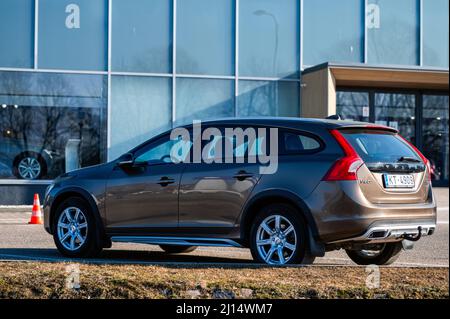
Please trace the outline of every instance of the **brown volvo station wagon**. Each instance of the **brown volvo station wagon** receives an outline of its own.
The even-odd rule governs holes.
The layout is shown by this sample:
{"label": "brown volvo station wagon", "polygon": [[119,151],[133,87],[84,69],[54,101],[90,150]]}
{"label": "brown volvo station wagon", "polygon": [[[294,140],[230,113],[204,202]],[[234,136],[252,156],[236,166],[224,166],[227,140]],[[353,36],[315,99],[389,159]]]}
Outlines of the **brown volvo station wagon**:
{"label": "brown volvo station wagon", "polygon": [[[171,139],[170,131],[151,139],[111,162],[66,173],[57,178],[46,191],[44,210],[45,229],[53,235],[56,246],[63,255],[74,257],[90,257],[98,255],[102,249],[111,247],[112,242],[132,242],[158,245],[168,253],[187,253],[199,246],[226,246],[250,248],[255,261],[274,265],[312,263],[317,256],[323,256],[327,251],[343,249],[356,264],[388,264],[393,262],[402,250],[412,248],[413,242],[434,232],[436,225],[436,205],[431,187],[429,162],[414,146],[402,138],[395,129],[366,123],[345,121],[283,118],[247,118],[211,121],[202,123],[202,129],[213,128],[217,134],[200,141],[201,146],[213,145],[206,157],[218,151],[228,141],[221,133],[230,128],[277,129],[276,138],[260,137],[252,144],[248,140],[231,139],[233,161],[197,162],[192,160],[195,146],[185,140],[177,161],[173,161],[173,146],[181,140]],[[253,156],[266,154],[277,143],[276,170],[270,173],[261,172],[261,162],[248,160]],[[195,126],[191,125],[183,127],[194,140]],[[271,146],[260,147],[264,142]]]}

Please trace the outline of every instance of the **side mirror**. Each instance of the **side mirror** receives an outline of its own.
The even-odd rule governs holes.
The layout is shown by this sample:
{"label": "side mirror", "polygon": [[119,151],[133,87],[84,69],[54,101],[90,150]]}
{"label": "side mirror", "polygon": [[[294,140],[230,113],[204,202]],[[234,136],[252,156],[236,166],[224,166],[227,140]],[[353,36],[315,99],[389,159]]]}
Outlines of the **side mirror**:
{"label": "side mirror", "polygon": [[132,166],[134,163],[134,157],[132,153],[126,153],[120,157],[118,162],[117,165],[121,167]]}

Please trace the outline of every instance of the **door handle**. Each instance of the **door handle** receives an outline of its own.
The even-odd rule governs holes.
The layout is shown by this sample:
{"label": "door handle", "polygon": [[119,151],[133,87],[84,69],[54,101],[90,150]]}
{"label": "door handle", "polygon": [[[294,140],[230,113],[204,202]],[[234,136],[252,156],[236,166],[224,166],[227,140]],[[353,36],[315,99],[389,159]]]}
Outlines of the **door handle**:
{"label": "door handle", "polygon": [[240,181],[242,181],[253,176],[253,175],[254,174],[250,173],[247,172],[243,170],[241,171],[240,171],[232,177]]}
{"label": "door handle", "polygon": [[162,186],[166,186],[170,184],[175,183],[175,180],[171,178],[165,177],[161,177],[159,181],[156,183]]}

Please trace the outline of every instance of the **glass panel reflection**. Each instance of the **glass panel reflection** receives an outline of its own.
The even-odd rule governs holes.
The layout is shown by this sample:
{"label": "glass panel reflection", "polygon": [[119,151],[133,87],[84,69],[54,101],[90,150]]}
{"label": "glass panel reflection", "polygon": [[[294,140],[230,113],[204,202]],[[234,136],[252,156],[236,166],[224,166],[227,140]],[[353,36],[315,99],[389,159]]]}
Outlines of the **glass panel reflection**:
{"label": "glass panel reflection", "polygon": [[338,91],[336,94],[336,108],[337,113],[342,119],[360,121],[368,122],[370,113],[369,104],[369,96],[368,92],[354,92]]}
{"label": "glass panel reflection", "polygon": [[409,141],[416,145],[415,124],[415,95],[409,94],[383,93],[375,93],[375,123],[392,127],[398,130],[401,135]]}
{"label": "glass panel reflection", "polygon": [[378,64],[419,65],[419,0],[368,0],[366,23],[367,27],[368,47],[368,62]]}
{"label": "glass panel reflection", "polygon": [[114,71],[135,72],[166,73],[170,73],[172,69],[171,65],[172,53],[171,49],[172,45],[172,0],[156,0],[152,1],[142,0],[134,0],[131,5],[129,0],[113,0],[112,5],[112,67]]}
{"label": "glass panel reflection", "polygon": [[39,0],[39,40],[38,53],[39,59],[38,63],[40,68],[71,70],[106,70],[107,66],[107,0],[77,0],[76,3],[72,0]]}
{"label": "glass panel reflection", "polygon": [[448,181],[449,177],[449,96],[427,95],[423,95],[423,138],[422,142],[424,155],[430,160],[433,172],[432,177],[433,181]]}
{"label": "glass panel reflection", "polygon": [[[105,160],[104,152],[106,137],[106,124],[105,120],[106,106],[106,80],[104,76],[90,75],[32,73],[18,72],[0,72],[0,178],[39,179],[52,179],[66,171],[66,164],[70,163],[71,167],[82,167],[97,164]],[[70,158],[66,158],[65,154],[69,147],[76,147]]]}
{"label": "glass panel reflection", "polygon": [[304,33],[304,65],[310,66],[326,62],[363,62],[364,40],[364,0],[341,0],[337,1],[321,0],[305,0],[303,17]]}
{"label": "glass panel reflection", "polygon": [[192,120],[206,120],[234,116],[234,81],[228,80],[177,78],[176,101],[176,125],[187,124],[192,124]]}
{"label": "glass panel reflection", "polygon": [[423,59],[424,65],[429,66],[443,67],[448,68],[449,66],[449,0],[423,0],[423,48],[424,54]]}
{"label": "glass panel reflection", "polygon": [[299,35],[299,0],[246,0],[240,1],[239,16],[239,72],[241,76],[266,77],[280,77],[299,78],[299,58],[300,54]]}
{"label": "glass panel reflection", "polygon": [[34,0],[0,0],[0,20],[2,25],[0,28],[0,43],[2,43],[2,48],[0,51],[0,67],[10,67],[29,68],[33,67],[34,43]]}
{"label": "glass panel reflection", "polygon": [[292,117],[299,116],[299,86],[297,82],[263,81],[239,81],[239,94],[237,106],[237,116],[283,116]]}
{"label": "glass panel reflection", "polygon": [[234,1],[224,0],[177,0],[177,36],[176,55],[177,61],[176,72],[182,74],[200,74],[223,75],[234,75]]}
{"label": "glass panel reflection", "polygon": [[144,77],[136,76],[112,76],[111,117],[111,146],[108,152],[108,158],[112,160],[148,139],[170,128],[172,118],[171,107],[172,103],[171,88],[171,78]]}

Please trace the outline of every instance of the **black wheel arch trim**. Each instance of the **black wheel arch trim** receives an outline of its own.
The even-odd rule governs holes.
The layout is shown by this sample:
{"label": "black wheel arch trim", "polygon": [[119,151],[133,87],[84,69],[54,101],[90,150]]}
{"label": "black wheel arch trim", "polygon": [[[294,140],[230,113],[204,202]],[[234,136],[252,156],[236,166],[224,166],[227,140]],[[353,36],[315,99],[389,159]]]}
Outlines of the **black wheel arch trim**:
{"label": "black wheel arch trim", "polygon": [[240,225],[241,239],[246,240],[248,227],[247,223],[249,223],[254,213],[251,209],[260,202],[272,198],[278,198],[291,203],[297,208],[305,219],[308,227],[308,232],[310,253],[315,256],[323,256],[325,253],[325,247],[319,240],[319,235],[317,226],[315,221],[309,208],[303,200],[298,195],[288,190],[272,189],[270,190],[266,190],[259,193],[250,198],[246,203],[236,223]]}

